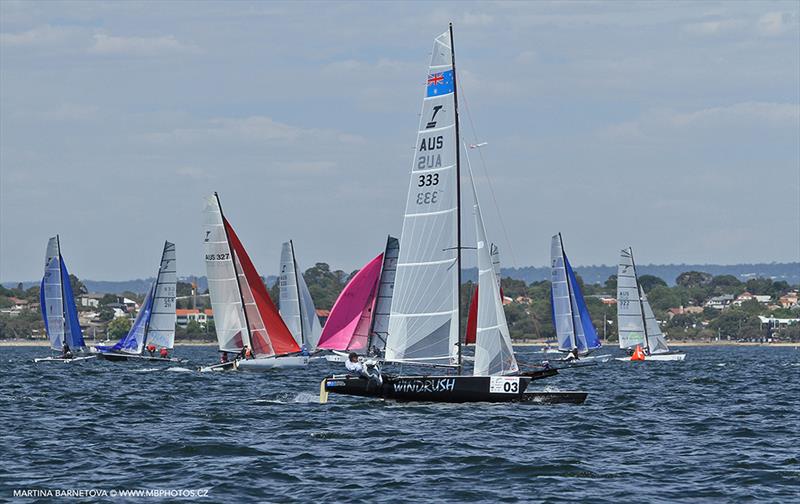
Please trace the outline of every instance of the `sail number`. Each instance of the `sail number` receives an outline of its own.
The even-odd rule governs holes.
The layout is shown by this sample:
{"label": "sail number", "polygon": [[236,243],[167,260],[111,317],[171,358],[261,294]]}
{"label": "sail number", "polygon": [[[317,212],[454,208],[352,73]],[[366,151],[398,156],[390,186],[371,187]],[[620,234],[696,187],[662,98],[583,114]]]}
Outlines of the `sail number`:
{"label": "sail number", "polygon": [[218,254],[206,254],[205,257],[206,261],[214,261],[229,260],[230,258],[230,254],[228,253],[220,253]]}
{"label": "sail number", "polygon": [[520,381],[518,377],[490,376],[489,393],[507,393],[515,394],[520,392]]}
{"label": "sail number", "polygon": [[419,175],[418,187],[423,187],[435,185],[438,185],[439,179],[439,173],[433,173],[435,174]]}
{"label": "sail number", "polygon": [[438,199],[439,191],[429,191],[423,192],[418,193],[416,201],[417,205],[428,204],[433,204],[437,203]]}

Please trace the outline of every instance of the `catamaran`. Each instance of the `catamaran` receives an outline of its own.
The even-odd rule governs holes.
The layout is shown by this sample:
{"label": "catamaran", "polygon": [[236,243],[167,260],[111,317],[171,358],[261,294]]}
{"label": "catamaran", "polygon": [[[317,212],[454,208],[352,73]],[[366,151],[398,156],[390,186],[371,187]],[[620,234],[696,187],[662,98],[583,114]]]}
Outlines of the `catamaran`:
{"label": "catamaran", "polygon": [[47,247],[44,275],[40,285],[40,304],[46,332],[50,342],[51,349],[62,353],[58,357],[35,358],[33,362],[74,362],[94,358],[94,356],[76,355],[77,352],[84,352],[86,348],[79,322],[68,270],[61,254],[60,239],[57,235],[49,239]]}
{"label": "catamaran", "polygon": [[320,401],[325,402],[329,393],[412,401],[453,402],[584,402],[585,392],[525,392],[532,380],[557,374],[553,369],[520,373],[513,351],[477,200],[475,206],[479,268],[479,291],[474,370],[472,375],[463,375],[460,317],[461,239],[460,149],[456,76],[451,24],[448,32],[436,37],[429,70],[407,200],[385,350],[385,361],[403,365],[444,367],[458,374],[380,375],[379,379],[340,375],[325,377],[320,386]]}
{"label": "catamaran", "polygon": [[345,362],[348,351],[379,358],[385,346],[399,250],[399,240],[389,235],[384,251],[361,268],[346,285],[335,302],[320,337],[318,348],[334,352],[326,357],[330,362]]}
{"label": "catamaran", "polygon": [[296,259],[293,242],[291,240],[282,244],[279,283],[279,313],[303,353],[315,352],[322,330],[313,301],[302,273],[299,269]]}
{"label": "catamaran", "polygon": [[174,346],[176,317],[176,257],[175,244],[166,241],[163,248],[158,273],[146,295],[135,320],[127,334],[114,345],[106,346],[97,345],[93,349],[101,359],[112,361],[122,361],[139,360],[169,362],[181,362],[181,359],[168,356]]}
{"label": "catamaran", "polygon": [[283,320],[269,295],[265,285],[232,227],[223,214],[218,195],[207,197],[204,213],[204,234],[205,258],[210,297],[214,315],[216,333],[222,358],[220,363],[202,368],[202,371],[235,369],[251,371],[263,371],[278,368],[302,367],[308,363],[308,357],[300,354],[301,349]]}
{"label": "catamaran", "polygon": [[602,346],[594,327],[578,282],[564,249],[562,235],[559,233],[551,238],[551,298],[552,316],[557,335],[559,351],[568,353],[582,361],[590,361],[605,362],[611,359],[611,355],[589,356],[589,352]]}
{"label": "catamaran", "polygon": [[680,351],[671,351],[668,346],[643,289],[639,282],[632,249],[622,249],[618,267],[617,282],[617,301],[619,345],[621,349],[630,350],[638,346],[644,351],[643,358],[632,359],[632,357],[616,358],[620,361],[642,360],[665,361],[684,361],[686,354]]}

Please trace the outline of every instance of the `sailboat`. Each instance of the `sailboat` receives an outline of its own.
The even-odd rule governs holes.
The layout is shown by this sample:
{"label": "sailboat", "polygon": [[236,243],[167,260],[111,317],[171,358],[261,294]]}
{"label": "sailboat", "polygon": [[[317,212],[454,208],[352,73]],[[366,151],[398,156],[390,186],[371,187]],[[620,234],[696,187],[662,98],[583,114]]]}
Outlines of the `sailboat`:
{"label": "sailboat", "polygon": [[304,278],[297,265],[293,242],[291,240],[282,244],[279,283],[279,312],[299,347],[306,353],[315,351],[322,331],[313,301]]}
{"label": "sailboat", "polygon": [[47,245],[44,275],[40,285],[40,304],[46,332],[50,342],[51,349],[62,353],[57,357],[35,358],[33,362],[74,362],[94,358],[94,356],[75,356],[74,352],[84,352],[86,348],[79,322],[68,270],[61,254],[60,239],[57,235],[50,238]]}
{"label": "sailboat", "polygon": [[[643,289],[639,283],[632,248],[622,249],[618,267],[617,282],[617,302],[619,345],[621,349],[630,350],[638,345],[644,350],[644,360],[651,361],[684,361],[686,354],[680,351],[671,351],[668,346]],[[616,359],[622,361],[631,361],[630,357]]]}
{"label": "sailboat", "polygon": [[601,343],[593,325],[581,289],[564,249],[562,235],[559,233],[551,238],[551,298],[552,316],[558,339],[558,350],[562,352],[575,352],[582,357],[579,361],[593,361],[604,362],[609,361],[612,355],[588,356],[590,351],[601,347]]}
{"label": "sailboat", "polygon": [[346,285],[335,302],[320,337],[318,348],[335,352],[325,357],[332,362],[344,362],[347,356],[346,352],[355,352],[363,355],[380,356],[385,346],[399,251],[399,240],[389,235],[384,251],[361,268]]}
{"label": "sailboat", "polygon": [[157,276],[147,293],[135,320],[127,334],[114,345],[106,346],[97,345],[93,349],[101,359],[112,361],[142,360],[168,362],[181,362],[181,359],[168,357],[168,352],[174,348],[176,316],[176,257],[175,244],[165,241]]}
{"label": "sailboat", "polygon": [[405,365],[448,368],[458,374],[383,375],[377,380],[348,375],[335,375],[324,378],[320,387],[320,401],[325,402],[329,393],[412,401],[449,402],[583,402],[587,395],[582,392],[525,392],[532,380],[557,374],[553,369],[520,373],[514,356],[485,235],[481,235],[482,222],[476,200],[477,247],[479,259],[479,297],[474,371],[472,375],[463,374],[460,331],[461,237],[460,150],[457,91],[452,24],[449,30],[435,39],[418,133],[404,220],[385,351],[385,361]]}
{"label": "sailboat", "polygon": [[[301,350],[271,299],[265,285],[232,227],[223,214],[218,195],[214,195],[207,198],[204,213],[204,233],[205,257],[209,292],[214,315],[216,333],[222,358],[221,363],[201,368],[201,371],[208,371],[234,369],[255,371],[306,366],[309,357],[300,355]],[[229,352],[235,357],[228,359]]]}

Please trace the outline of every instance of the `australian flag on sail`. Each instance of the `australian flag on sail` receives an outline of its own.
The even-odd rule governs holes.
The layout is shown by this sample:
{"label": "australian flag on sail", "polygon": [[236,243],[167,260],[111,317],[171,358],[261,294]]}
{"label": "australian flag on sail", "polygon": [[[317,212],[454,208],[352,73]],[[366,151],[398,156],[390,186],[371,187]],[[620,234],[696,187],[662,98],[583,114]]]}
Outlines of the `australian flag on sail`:
{"label": "australian flag on sail", "polygon": [[437,73],[429,74],[427,81],[427,97],[439,96],[455,92],[454,90],[453,70],[449,70]]}

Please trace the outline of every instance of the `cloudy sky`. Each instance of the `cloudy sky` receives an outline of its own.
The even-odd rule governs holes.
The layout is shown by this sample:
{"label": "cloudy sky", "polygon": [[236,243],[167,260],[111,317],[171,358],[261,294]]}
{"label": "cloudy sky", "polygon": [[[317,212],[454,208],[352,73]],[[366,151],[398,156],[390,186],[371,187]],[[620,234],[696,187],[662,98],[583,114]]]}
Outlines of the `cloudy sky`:
{"label": "cloudy sky", "polygon": [[301,263],[328,262],[335,268],[355,269],[379,252],[387,233],[399,233],[432,39],[454,21],[462,98],[462,122],[467,140],[489,142],[482,150],[484,166],[473,156],[490,238],[501,246],[505,266],[545,265],[549,257],[549,236],[561,230],[573,264],[614,264],[620,247],[633,245],[640,263],[723,263],[799,260],[800,240],[800,19],[797,2],[594,2],[408,3],[20,2],[0,1],[0,281],[39,278],[47,237],[59,232],[69,269],[82,278],[113,280],[153,276],[165,238],[177,243],[179,274],[204,274],[201,221],[202,197],[218,190],[226,213],[263,275],[277,271],[281,242],[292,237]]}

